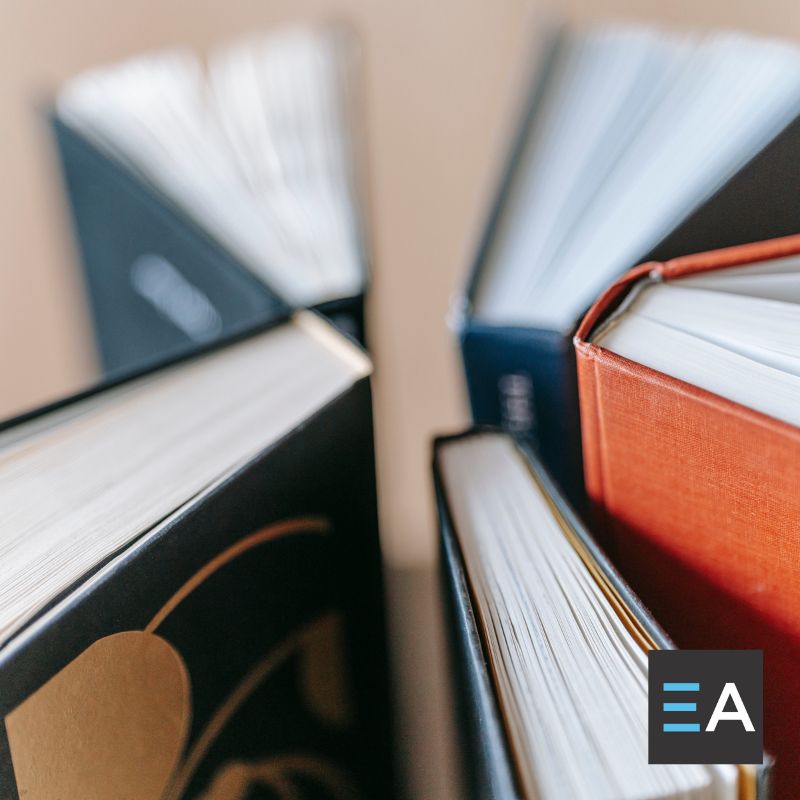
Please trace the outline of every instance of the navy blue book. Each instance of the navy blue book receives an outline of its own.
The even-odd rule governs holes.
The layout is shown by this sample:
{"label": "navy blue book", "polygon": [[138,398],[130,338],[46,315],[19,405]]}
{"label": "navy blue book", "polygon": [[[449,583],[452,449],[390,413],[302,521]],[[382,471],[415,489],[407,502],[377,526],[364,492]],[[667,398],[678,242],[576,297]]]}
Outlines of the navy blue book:
{"label": "navy blue book", "polygon": [[363,303],[367,284],[367,250],[358,173],[359,147],[355,104],[357,48],[350,34],[335,28],[286,28],[222,48],[205,63],[183,51],[151,54],[77,76],[60,91],[51,119],[79,250],[103,370],[116,372],[153,355],[172,356],[281,316],[289,308],[316,308],[349,334],[364,343]]}
{"label": "navy blue book", "polygon": [[377,524],[368,358],[319,316],[304,311],[252,334],[143,373],[107,383],[70,400],[10,422],[0,432],[0,483],[7,513],[0,525],[0,548],[4,552],[0,596],[0,798],[147,799],[281,797],[320,799],[394,796],[382,584]]}
{"label": "navy blue book", "polygon": [[636,264],[800,231],[800,198],[795,189],[800,176],[800,47],[735,33],[679,34],[639,25],[608,25],[581,31],[558,31],[543,47],[503,177],[491,210],[459,311],[458,328],[472,413],[475,423],[498,425],[530,441],[576,508],[584,504],[576,376],[572,336],[582,313],[614,278]]}
{"label": "navy blue book", "polygon": [[[766,755],[761,765],[648,765],[647,651],[674,648],[667,635],[608,560],[527,443],[497,429],[482,428],[435,440],[433,471],[439,517],[442,579],[446,603],[450,666],[454,681],[458,737],[465,795],[470,800],[546,800],[610,798],[636,800],[769,798],[773,760]],[[683,602],[679,591],[672,602]]]}

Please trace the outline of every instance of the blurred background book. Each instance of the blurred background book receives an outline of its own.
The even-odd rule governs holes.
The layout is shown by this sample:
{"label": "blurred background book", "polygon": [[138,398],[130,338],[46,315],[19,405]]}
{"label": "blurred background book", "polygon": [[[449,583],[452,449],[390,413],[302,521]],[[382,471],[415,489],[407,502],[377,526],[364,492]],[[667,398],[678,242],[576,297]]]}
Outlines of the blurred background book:
{"label": "blurred background book", "polygon": [[[468,417],[457,348],[444,321],[452,295],[460,286],[480,232],[516,117],[516,107],[532,56],[529,45],[543,9],[526,2],[367,2],[363,0],[306,0],[302,2],[238,0],[197,5],[184,2],[74,0],[70,5],[34,0],[0,6],[0,153],[4,178],[0,191],[0,240],[4,246],[0,276],[0,359],[3,370],[1,416],[83,386],[97,371],[75,252],[53,147],[41,114],[58,85],[85,69],[147,51],[183,45],[204,53],[239,35],[291,21],[346,19],[362,36],[365,66],[365,96],[372,250],[371,302],[366,323],[377,368],[374,385],[382,534],[395,588],[395,658],[402,677],[399,692],[405,751],[398,756],[407,767],[411,797],[453,797],[441,652],[439,623],[433,613],[435,530],[428,464],[430,433],[462,426]],[[800,20],[794,0],[767,0],[756,5],[718,0],[659,2],[652,0],[566,0],[551,10],[578,21],[624,17],[675,24],[735,27],[766,34],[800,37]]]}
{"label": "blurred background book", "polygon": [[628,22],[558,29],[542,49],[509,158],[456,319],[474,422],[497,425],[531,440],[575,507],[584,509],[583,484],[575,361],[572,339],[581,313],[608,283],[635,264],[795,233],[800,215],[795,189],[800,178],[800,49],[789,40],[754,36],[735,31],[677,30]]}
{"label": "blurred background book", "polygon": [[272,318],[286,306],[319,309],[347,333],[364,344],[363,308],[368,279],[368,247],[361,186],[364,161],[359,90],[362,75],[358,37],[346,26],[284,25],[222,46],[203,60],[184,48],[153,52],[83,72],[59,90],[51,117],[81,256],[99,360],[105,372],[123,371],[140,361],[189,350]]}

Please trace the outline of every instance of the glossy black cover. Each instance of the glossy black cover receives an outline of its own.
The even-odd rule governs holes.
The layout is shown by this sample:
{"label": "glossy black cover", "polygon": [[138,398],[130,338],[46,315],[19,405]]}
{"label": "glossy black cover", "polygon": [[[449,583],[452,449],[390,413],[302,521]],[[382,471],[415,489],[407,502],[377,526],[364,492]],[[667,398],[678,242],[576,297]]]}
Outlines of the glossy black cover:
{"label": "glossy black cover", "polygon": [[[181,786],[179,797],[216,797],[212,790],[235,774],[249,770],[249,793],[273,797],[275,772],[307,798],[349,797],[349,787],[364,797],[393,797],[382,577],[378,541],[369,379],[364,378],[288,435],[180,510],[176,515],[81,581],[0,650],[0,718],[6,721],[50,679],[89,649],[141,631],[167,642],[187,668],[191,684],[191,722],[174,781]],[[309,689],[309,675],[336,674],[336,629],[344,635],[344,679],[352,699],[326,694],[340,711],[330,714]],[[18,800],[7,736],[0,736],[0,798]],[[103,686],[103,674],[96,675],[95,685]]]}

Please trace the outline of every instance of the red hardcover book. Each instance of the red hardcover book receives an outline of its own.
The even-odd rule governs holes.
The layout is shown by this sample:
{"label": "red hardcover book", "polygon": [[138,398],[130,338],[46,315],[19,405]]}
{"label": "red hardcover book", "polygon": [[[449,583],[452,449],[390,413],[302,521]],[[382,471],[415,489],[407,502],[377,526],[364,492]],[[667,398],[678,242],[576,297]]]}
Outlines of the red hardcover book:
{"label": "red hardcover book", "polygon": [[614,563],[680,648],[759,648],[765,651],[765,744],[776,759],[774,797],[795,798],[800,792],[800,459],[800,429],[795,419],[800,410],[800,376],[794,375],[793,339],[800,341],[800,328],[787,327],[782,338],[769,333],[800,312],[793,290],[800,283],[800,235],[638,266],[608,289],[588,312],[575,337],[577,356],[586,486],[600,521],[603,543]]}

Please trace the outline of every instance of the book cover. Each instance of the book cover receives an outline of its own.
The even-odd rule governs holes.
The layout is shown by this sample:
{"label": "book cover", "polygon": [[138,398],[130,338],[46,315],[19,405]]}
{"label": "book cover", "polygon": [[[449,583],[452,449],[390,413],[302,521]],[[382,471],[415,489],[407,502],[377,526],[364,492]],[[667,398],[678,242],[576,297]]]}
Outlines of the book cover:
{"label": "book cover", "polygon": [[241,800],[256,796],[327,798],[390,797],[393,791],[383,595],[377,524],[369,378],[361,378],[290,433],[204,491],[60,596],[0,649],[0,796],[4,798],[100,798]]}
{"label": "book cover", "polygon": [[51,120],[74,225],[97,346],[103,371],[114,373],[153,359],[174,357],[286,315],[289,306],[180,211],[175,204],[53,114]]}

